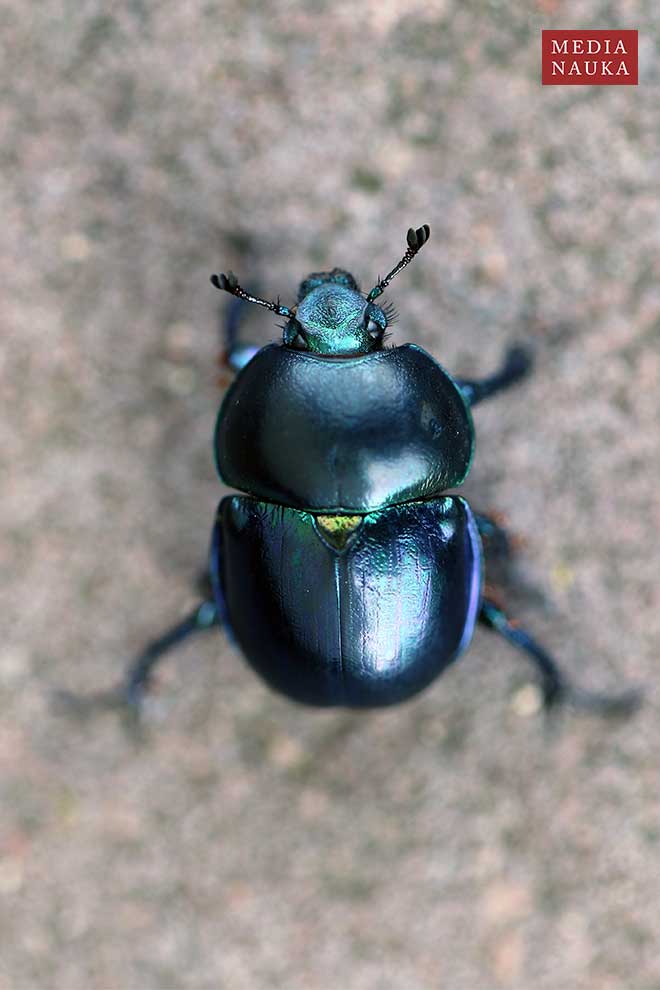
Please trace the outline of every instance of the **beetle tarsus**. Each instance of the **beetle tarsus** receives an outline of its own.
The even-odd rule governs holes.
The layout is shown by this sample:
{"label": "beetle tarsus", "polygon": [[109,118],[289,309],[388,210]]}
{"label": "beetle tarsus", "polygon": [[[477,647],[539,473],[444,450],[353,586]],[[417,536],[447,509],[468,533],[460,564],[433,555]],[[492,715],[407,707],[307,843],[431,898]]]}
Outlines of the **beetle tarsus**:
{"label": "beetle tarsus", "polygon": [[503,363],[495,373],[481,380],[471,380],[455,379],[467,403],[472,407],[484,400],[492,397],[518,383],[529,374],[533,365],[532,353],[529,348],[519,344],[514,344],[506,351]]}
{"label": "beetle tarsus", "polygon": [[590,691],[574,685],[567,679],[552,656],[525,630],[507,616],[502,608],[491,599],[485,598],[482,603],[480,619],[484,624],[501,635],[509,642],[523,652],[534,665],[540,675],[544,710],[551,711],[565,705],[584,712],[613,717],[625,717],[637,711],[642,701],[642,693],[637,688],[611,694]]}
{"label": "beetle tarsus", "polygon": [[511,384],[520,380],[530,373],[533,367],[533,355],[530,348],[521,344],[513,344],[507,350],[503,367],[502,372],[506,371],[509,377]]}
{"label": "beetle tarsus", "polygon": [[56,705],[67,713],[81,719],[86,719],[102,711],[119,711],[130,725],[140,721],[143,704],[152,682],[154,669],[167,653],[190,637],[219,625],[217,605],[211,600],[207,598],[182,620],[158,638],[149,643],[128,669],[122,682],[115,688],[83,696],[70,691],[58,691],[55,696]]}
{"label": "beetle tarsus", "polygon": [[149,688],[155,668],[165,655],[189,637],[212,628],[218,624],[218,614],[216,604],[208,598],[202,602],[187,616],[161,636],[149,644],[128,669],[123,683],[116,693],[119,699],[131,708],[138,710]]}
{"label": "beetle tarsus", "polygon": [[580,711],[612,717],[627,717],[633,714],[641,707],[645,695],[641,689],[633,688],[615,694],[611,694],[589,691],[570,685],[566,688],[565,699],[567,704]]}

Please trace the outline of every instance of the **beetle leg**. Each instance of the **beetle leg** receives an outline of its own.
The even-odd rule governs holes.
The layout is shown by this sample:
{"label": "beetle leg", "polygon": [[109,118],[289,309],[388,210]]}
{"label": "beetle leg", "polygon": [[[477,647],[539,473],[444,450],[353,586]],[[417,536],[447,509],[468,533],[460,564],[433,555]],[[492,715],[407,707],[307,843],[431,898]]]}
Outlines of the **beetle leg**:
{"label": "beetle leg", "polygon": [[115,688],[86,696],[64,691],[57,692],[56,700],[68,711],[84,717],[100,710],[120,709],[135,720],[139,718],[142,703],[150,685],[154,669],[167,653],[190,637],[219,625],[216,604],[211,600],[205,600],[183,619],[159,637],[150,642],[129,667],[121,683]]}
{"label": "beetle leg", "polygon": [[501,607],[492,600],[484,597],[479,618],[487,626],[500,634],[509,642],[525,653],[540,673],[544,707],[550,709],[562,704],[570,705],[580,710],[610,716],[625,716],[633,713],[640,705],[642,698],[641,692],[635,688],[616,694],[611,694],[589,691],[572,684],[561,671],[553,657],[527,632],[507,616]]}
{"label": "beetle leg", "polygon": [[239,342],[239,327],[245,303],[241,298],[233,297],[230,301],[220,322],[221,351],[218,362],[222,369],[229,369],[234,372],[241,370],[257,352],[261,348],[257,345]]}
{"label": "beetle leg", "polygon": [[154,668],[169,651],[193,635],[206,631],[218,624],[217,608],[213,600],[204,600],[188,616],[161,636],[151,642],[131,665],[128,670],[119,691],[120,698],[130,705],[139,705],[149,686]]}
{"label": "beetle leg", "polygon": [[489,377],[476,381],[456,379],[458,385],[467,403],[471,407],[484,400],[493,396],[517,383],[529,373],[532,367],[532,359],[531,352],[522,345],[513,345],[507,351],[501,368]]}
{"label": "beetle leg", "polygon": [[508,532],[496,515],[487,515],[475,513],[475,519],[480,536],[486,545],[488,553],[501,558],[509,559],[517,548],[521,538]]}

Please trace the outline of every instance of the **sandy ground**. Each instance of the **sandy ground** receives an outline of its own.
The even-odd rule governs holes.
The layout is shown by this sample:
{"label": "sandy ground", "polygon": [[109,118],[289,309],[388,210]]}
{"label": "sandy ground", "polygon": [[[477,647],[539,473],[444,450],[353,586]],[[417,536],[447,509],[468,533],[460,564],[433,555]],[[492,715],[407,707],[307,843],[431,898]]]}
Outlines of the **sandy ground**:
{"label": "sandy ground", "polygon": [[[655,683],[660,633],[659,556],[660,16],[646,0],[509,3],[454,0],[260,5],[131,0],[25,3],[2,4],[1,204],[2,322],[2,647],[0,653],[0,987],[4,990],[271,990],[492,990],[660,988],[660,724]],[[646,708],[626,724],[568,716],[552,727],[524,714],[529,672],[507,646],[481,631],[463,661],[415,702],[381,714],[317,713],[293,706],[265,689],[220,634],[189,645],[165,669],[147,713],[147,741],[137,747],[112,716],[79,726],[53,713],[49,695],[58,686],[87,690],[111,684],[140,644],[189,607],[221,487],[214,474],[210,440],[220,396],[216,382],[218,298],[208,273],[232,267],[245,282],[288,301],[305,272],[338,263],[368,285],[399,258],[408,225],[432,225],[432,242],[388,294],[402,314],[392,342],[417,341],[457,374],[487,374],[511,339],[531,339],[538,365],[530,383],[477,412],[478,454],[466,492],[476,506],[500,508],[523,539],[517,612],[587,685],[646,684]],[[541,27],[636,27],[640,29],[639,87],[543,88],[539,85]],[[263,344],[279,334],[268,313],[253,309],[245,333]]]}

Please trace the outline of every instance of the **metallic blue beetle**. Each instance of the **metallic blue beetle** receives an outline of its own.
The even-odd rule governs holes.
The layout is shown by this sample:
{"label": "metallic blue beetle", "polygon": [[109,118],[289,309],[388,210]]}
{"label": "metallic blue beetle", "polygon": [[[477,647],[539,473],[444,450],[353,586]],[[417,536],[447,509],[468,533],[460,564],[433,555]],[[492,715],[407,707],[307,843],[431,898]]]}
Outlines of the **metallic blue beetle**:
{"label": "metallic blue beetle", "polygon": [[220,501],[209,562],[212,593],[178,625],[150,644],[131,667],[121,688],[104,699],[138,706],[156,663],[169,649],[193,633],[219,625],[229,631],[254,669],[273,687],[296,701],[321,706],[375,707],[403,702],[425,688],[468,647],[478,618],[522,650],[539,670],[545,706],[562,701],[608,713],[626,713],[638,704],[636,691],[610,696],[583,691],[569,683],[549,654],[484,591],[482,542],[508,550],[507,534],[493,519],[475,514],[463,497],[445,493],[465,481],[475,449],[471,407],[522,379],[531,365],[525,349],[511,348],[500,371],[481,381],[454,380],[428,353],[411,343],[389,349],[382,346],[393,311],[376,303],[393,278],[412,260],[431,235],[429,226],[408,230],[406,253],[394,269],[364,296],[351,274],[340,269],[308,275],[300,287],[297,303],[290,308],[246,293],[233,274],[212,276],[213,285],[241,300],[261,305],[286,318],[282,343],[255,349],[237,344],[235,311],[227,322],[227,362],[239,372],[220,409],[215,436],[216,463],[224,483],[242,493]]}

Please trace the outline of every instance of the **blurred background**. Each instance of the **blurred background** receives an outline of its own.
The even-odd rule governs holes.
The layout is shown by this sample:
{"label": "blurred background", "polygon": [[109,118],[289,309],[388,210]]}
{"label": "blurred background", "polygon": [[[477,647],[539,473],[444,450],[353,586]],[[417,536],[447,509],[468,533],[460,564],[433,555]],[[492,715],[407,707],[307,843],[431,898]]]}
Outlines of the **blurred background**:
{"label": "blurred background", "polygon": [[[660,806],[656,664],[660,639],[658,449],[660,355],[660,15],[647,0],[543,0],[521,4],[482,0],[252,3],[45,0],[36,6],[9,0],[0,8],[2,273],[2,643],[0,651],[0,987],[4,990],[154,990],[194,988],[557,990],[659,987]],[[636,719],[616,724],[568,714],[551,727],[530,712],[527,665],[504,644],[481,630],[463,661],[411,704],[372,715],[306,711],[267,691],[221,634],[196,640],[165,665],[146,714],[147,740],[137,747],[111,715],[80,725],[53,713],[50,693],[60,686],[86,691],[111,685],[146,640],[189,609],[222,487],[215,476],[210,441],[222,392],[217,383],[219,294],[208,284],[211,271],[234,269],[244,284],[289,303],[306,272],[339,264],[368,287],[402,255],[406,228],[425,222],[433,227],[430,244],[387,294],[401,312],[391,343],[415,340],[457,375],[486,375],[511,340],[532,340],[538,363],[530,381],[475,413],[479,449],[466,493],[476,508],[501,510],[525,543],[518,564],[522,593],[506,592],[512,607],[585,686],[647,685],[647,703]],[[639,87],[540,87],[541,28],[638,28]],[[253,307],[246,314],[246,337],[265,344],[280,335],[270,315]]]}

